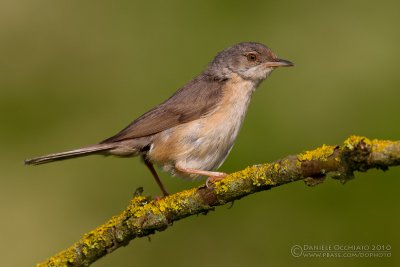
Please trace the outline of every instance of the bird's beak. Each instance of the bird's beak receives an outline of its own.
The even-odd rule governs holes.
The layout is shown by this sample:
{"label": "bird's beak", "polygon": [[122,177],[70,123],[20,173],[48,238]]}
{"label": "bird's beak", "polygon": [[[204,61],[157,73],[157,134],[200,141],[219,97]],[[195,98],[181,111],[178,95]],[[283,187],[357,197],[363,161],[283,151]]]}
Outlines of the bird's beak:
{"label": "bird's beak", "polygon": [[273,60],[275,61],[271,61],[266,63],[266,67],[289,67],[294,66],[294,63],[291,62],[287,60],[277,58],[275,59]]}

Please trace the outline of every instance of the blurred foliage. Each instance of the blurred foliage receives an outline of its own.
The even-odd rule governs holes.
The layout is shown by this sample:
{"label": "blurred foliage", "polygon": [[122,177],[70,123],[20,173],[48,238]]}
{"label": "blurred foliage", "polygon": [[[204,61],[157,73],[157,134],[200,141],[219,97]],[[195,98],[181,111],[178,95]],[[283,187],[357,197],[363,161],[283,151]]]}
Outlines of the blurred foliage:
{"label": "blurred foliage", "polygon": [[[231,154],[221,169],[228,172],[241,169],[248,165],[270,161],[324,144],[338,144],[351,134],[365,135],[370,138],[399,139],[400,126],[399,119],[400,80],[397,69],[400,58],[399,2],[382,0],[378,3],[361,1],[95,1],[4,0],[0,4],[0,141],[2,159],[0,163],[0,203],[2,209],[1,236],[2,266],[29,266],[70,245],[81,236],[124,208],[137,187],[144,186],[146,194],[159,195],[157,187],[147,170],[138,159],[101,158],[96,156],[36,167],[23,166],[22,159],[97,142],[115,133],[148,109],[162,101],[202,70],[218,51],[237,42],[256,41],[267,44],[279,56],[295,62],[295,68],[277,70],[256,92],[241,133]],[[134,240],[130,245],[97,262],[94,266],[173,266],[248,266],[321,266],[350,265],[354,266],[399,265],[398,248],[400,244],[398,194],[400,169],[394,168],[385,173],[377,171],[357,175],[355,179],[344,186],[333,180],[311,189],[297,183],[254,195],[235,203],[233,209],[218,208],[217,212],[184,220],[150,239]],[[390,244],[394,250],[391,258],[308,259],[291,257],[290,248],[296,244]],[[171,192],[199,185],[171,177],[164,173],[162,177]]]}

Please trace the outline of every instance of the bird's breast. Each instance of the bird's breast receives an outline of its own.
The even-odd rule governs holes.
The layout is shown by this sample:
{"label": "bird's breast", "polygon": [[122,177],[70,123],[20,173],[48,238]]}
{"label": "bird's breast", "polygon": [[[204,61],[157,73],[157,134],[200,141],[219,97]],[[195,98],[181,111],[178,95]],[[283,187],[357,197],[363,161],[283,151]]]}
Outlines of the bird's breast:
{"label": "bird's breast", "polygon": [[161,133],[155,138],[151,149],[148,155],[150,159],[169,170],[173,170],[176,163],[189,168],[205,170],[212,170],[218,168],[223,162],[229,153],[232,147],[240,129],[246,113],[255,85],[250,81],[244,80],[237,77],[228,80],[223,87],[223,96],[217,106],[208,114],[196,120],[176,126]]}

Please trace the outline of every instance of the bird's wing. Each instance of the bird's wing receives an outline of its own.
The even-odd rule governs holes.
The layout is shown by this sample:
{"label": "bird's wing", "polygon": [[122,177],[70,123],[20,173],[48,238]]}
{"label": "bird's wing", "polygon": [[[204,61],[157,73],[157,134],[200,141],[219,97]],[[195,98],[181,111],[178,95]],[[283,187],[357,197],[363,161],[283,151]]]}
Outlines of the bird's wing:
{"label": "bird's wing", "polygon": [[225,82],[213,79],[204,75],[200,75],[194,79],[185,86],[180,89],[166,101],[141,116],[117,134],[101,142],[102,143],[108,143],[147,136],[155,134],[178,125],[184,123],[198,119],[213,110],[217,105],[222,96],[222,88]]}

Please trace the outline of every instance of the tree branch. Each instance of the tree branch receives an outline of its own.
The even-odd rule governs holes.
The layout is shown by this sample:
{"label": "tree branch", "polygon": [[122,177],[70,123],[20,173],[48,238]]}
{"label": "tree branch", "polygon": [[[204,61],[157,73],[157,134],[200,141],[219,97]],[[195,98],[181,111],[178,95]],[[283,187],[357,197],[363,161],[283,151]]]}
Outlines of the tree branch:
{"label": "tree branch", "polygon": [[87,266],[103,256],[122,246],[126,246],[132,239],[153,234],[157,231],[163,231],[175,221],[195,214],[206,213],[216,206],[223,205],[253,193],[265,190],[288,183],[300,180],[304,180],[310,186],[318,184],[324,180],[325,176],[329,174],[334,178],[344,182],[352,178],[354,171],[365,171],[372,168],[387,170],[389,166],[400,165],[400,141],[376,140],[370,140],[365,137],[351,136],[340,146],[330,146],[324,145],[314,150],[295,155],[288,156],[276,162],[251,166],[243,170],[231,174],[221,181],[215,183],[209,188],[203,186],[179,192],[164,198],[153,200],[149,197],[139,195],[134,197],[127,208],[119,215],[112,218],[107,222],[89,233],[84,235],[83,238],[69,248],[50,258],[37,266]]}

